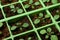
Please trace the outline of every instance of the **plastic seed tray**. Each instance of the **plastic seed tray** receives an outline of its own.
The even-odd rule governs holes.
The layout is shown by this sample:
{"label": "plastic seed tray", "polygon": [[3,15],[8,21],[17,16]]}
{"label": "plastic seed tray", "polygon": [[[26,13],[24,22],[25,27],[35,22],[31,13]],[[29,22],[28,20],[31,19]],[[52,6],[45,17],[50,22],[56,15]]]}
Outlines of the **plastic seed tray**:
{"label": "plastic seed tray", "polygon": [[[59,19],[58,20],[55,20],[55,18],[57,18],[57,16],[54,18],[54,15],[56,15],[56,10],[59,10],[59,11],[57,11],[58,12],[60,13],[60,8],[59,8],[60,7],[60,0],[58,0],[58,3],[55,4],[52,4],[52,3],[44,3],[44,2],[42,2],[42,0],[34,0],[34,2],[38,1],[40,4],[39,6],[35,6],[35,8],[33,7],[33,4],[31,6],[34,8],[33,10],[31,7],[27,9],[24,7],[25,4],[28,4],[28,1],[27,2],[23,0],[16,0],[14,1],[14,0],[12,0],[12,2],[11,3],[9,3],[8,2],[6,3],[6,2],[4,2],[4,0],[1,0],[2,1],[2,3],[0,3],[0,23],[2,22],[3,23],[3,27],[0,28],[0,31],[2,31],[2,35],[0,35],[0,40],[46,40],[46,39],[44,39],[44,37],[45,35],[42,35],[40,33],[41,30],[45,29],[46,31],[48,28],[51,28],[52,30],[58,36],[58,40],[60,40],[60,14],[59,15],[58,17],[59,17]],[[20,10],[23,9],[23,11],[20,11],[20,12],[23,12],[21,14],[19,14],[17,12],[14,11],[15,13],[10,12],[11,9],[9,9],[9,7],[10,5],[15,5],[15,8],[16,6],[20,8]],[[14,27],[16,26],[16,22],[19,27],[17,27],[18,28],[13,31]],[[39,13],[44,13],[40,15],[43,15],[43,17],[42,18],[38,17],[39,16]],[[46,19],[44,19],[45,15],[49,15],[49,18],[47,18],[48,16],[46,17]],[[18,25],[18,23],[21,24],[20,26]],[[11,27],[14,26],[12,30]],[[21,27],[21,25],[25,27]],[[34,19],[36,22],[34,22]],[[23,25],[23,23],[26,23]],[[47,39],[47,40],[50,40],[50,39]],[[37,22],[38,24],[35,23]],[[39,19],[41,20],[39,21]],[[40,22],[39,24],[38,22]],[[28,28],[27,26],[29,26]],[[42,31],[45,32],[45,31]],[[24,2],[23,1],[24,1]],[[15,9],[14,9],[15,10]],[[38,18],[38,19],[37,19]],[[27,24],[28,23],[28,24]],[[26,24],[27,24],[27,25]],[[27,28],[26,27],[27,27]],[[0,33],[1,34],[1,33]],[[58,34],[57,34],[58,33]]]}

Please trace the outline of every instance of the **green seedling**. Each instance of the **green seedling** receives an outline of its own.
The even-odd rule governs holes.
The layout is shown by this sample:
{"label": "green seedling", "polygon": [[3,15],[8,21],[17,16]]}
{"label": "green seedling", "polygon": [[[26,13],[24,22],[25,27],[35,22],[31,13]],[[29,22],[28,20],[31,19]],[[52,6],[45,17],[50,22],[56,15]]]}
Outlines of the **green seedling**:
{"label": "green seedling", "polygon": [[42,2],[50,2],[50,0],[42,0]]}
{"label": "green seedling", "polygon": [[40,31],[40,34],[45,35],[43,34],[48,34],[44,36],[46,37],[44,38],[48,39],[50,35],[51,37],[51,35],[55,33],[51,31],[53,30],[51,28],[47,28],[47,30],[44,29]]}
{"label": "green seedling", "polygon": [[35,2],[34,5],[36,5],[36,6],[41,4],[39,3],[41,2]]}
{"label": "green seedling", "polygon": [[30,26],[29,25],[28,23],[23,23],[22,27],[26,28]]}
{"label": "green seedling", "polygon": [[11,29],[11,31],[13,31],[18,27],[16,26],[12,26]]}
{"label": "green seedling", "polygon": [[40,23],[40,19],[35,19],[34,22],[34,24],[36,24]]}
{"label": "green seedling", "polygon": [[58,39],[57,35],[51,35],[50,39],[53,40],[58,40]]}
{"label": "green seedling", "polygon": [[18,14],[23,13],[23,9],[22,9],[18,7],[14,8],[16,7],[14,5],[10,5],[11,11],[15,13],[17,10],[17,13],[20,13]]}
{"label": "green seedling", "polygon": [[32,40],[32,37],[29,37],[28,40]]}
{"label": "green seedling", "polygon": [[58,0],[52,0],[50,1],[54,4],[58,3]]}
{"label": "green seedling", "polygon": [[47,33],[46,30],[44,30],[44,29],[40,31],[40,34],[43,34]]}
{"label": "green seedling", "polygon": [[25,40],[23,39],[18,39],[21,40]]}
{"label": "green seedling", "polygon": [[20,26],[22,24],[20,23],[16,23],[17,26]]}
{"label": "green seedling", "polygon": [[43,13],[39,13],[39,18],[42,18],[43,17]]}
{"label": "green seedling", "polygon": [[4,24],[0,22],[0,29],[3,25]]}
{"label": "green seedling", "polygon": [[46,14],[45,17],[46,18],[50,18],[50,15]]}
{"label": "green seedling", "polygon": [[0,32],[0,36],[2,34],[1,30]]}
{"label": "green seedling", "polygon": [[29,4],[32,4],[33,2],[33,0],[29,0]]}
{"label": "green seedling", "polygon": [[58,15],[54,15],[54,19],[57,20],[58,20],[60,16]]}
{"label": "green seedling", "polygon": [[27,4],[24,6],[26,9],[30,7],[30,6],[31,5]]}

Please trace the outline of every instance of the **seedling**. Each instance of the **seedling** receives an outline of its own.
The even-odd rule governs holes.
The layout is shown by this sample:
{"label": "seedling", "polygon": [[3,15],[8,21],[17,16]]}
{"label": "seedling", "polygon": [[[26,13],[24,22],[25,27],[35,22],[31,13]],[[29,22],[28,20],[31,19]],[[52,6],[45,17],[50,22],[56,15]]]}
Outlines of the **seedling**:
{"label": "seedling", "polygon": [[58,3],[58,0],[52,0],[50,1],[54,4]]}
{"label": "seedling", "polygon": [[26,28],[30,26],[29,25],[28,23],[23,23],[22,27]]}
{"label": "seedling", "polygon": [[43,13],[39,13],[39,18],[42,18],[43,17]]}
{"label": "seedling", "polygon": [[28,40],[32,40],[32,37],[29,37]]}
{"label": "seedling", "polygon": [[42,0],[42,2],[49,2],[51,0]]}
{"label": "seedling", "polygon": [[24,6],[26,9],[30,7],[30,6],[31,5],[27,4]]}
{"label": "seedling", "polygon": [[39,20],[38,18],[34,20],[34,24],[36,24],[40,23],[40,18]]}
{"label": "seedling", "polygon": [[15,14],[16,10],[18,14],[23,13],[23,9],[22,9],[18,7],[14,8],[16,7],[14,5],[10,5],[11,11],[13,11]]}
{"label": "seedling", "polygon": [[29,4],[32,4],[33,2],[33,0],[29,0]]}
{"label": "seedling", "polygon": [[45,17],[46,18],[50,18],[50,15],[46,14]]}
{"label": "seedling", "polygon": [[41,4],[39,3],[41,2],[35,2],[34,5],[36,5],[36,6]]}
{"label": "seedling", "polygon": [[[54,31],[53,33],[51,28],[47,28],[47,31],[44,29],[40,31],[40,34],[45,35],[43,34],[48,34],[44,36],[46,37],[44,38],[48,39],[49,37],[50,36],[51,36],[50,39],[53,40],[53,39],[56,40],[59,38],[55,35],[54,36],[51,34],[54,34]],[[53,38],[57,37],[56,38],[56,39]]]}
{"label": "seedling", "polygon": [[0,22],[0,29],[3,25],[4,24]]}
{"label": "seedling", "polygon": [[13,31],[18,27],[16,26],[12,26],[11,29],[11,31]]}
{"label": "seedling", "polygon": [[60,16],[58,15],[54,15],[54,19],[56,20],[59,19]]}

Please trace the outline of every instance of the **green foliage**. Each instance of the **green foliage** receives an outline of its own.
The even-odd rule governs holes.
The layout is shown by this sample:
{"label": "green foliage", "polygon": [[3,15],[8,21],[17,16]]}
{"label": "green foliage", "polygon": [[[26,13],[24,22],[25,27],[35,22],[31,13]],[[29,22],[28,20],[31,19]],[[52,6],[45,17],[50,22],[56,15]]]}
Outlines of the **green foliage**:
{"label": "green foliage", "polygon": [[47,28],[47,32],[51,32],[53,30],[51,28]]}
{"label": "green foliage", "polygon": [[23,23],[22,27],[26,27],[25,28],[29,27],[29,24],[27,23]]}
{"label": "green foliage", "polygon": [[46,13],[45,18],[49,18],[51,16],[47,14]]}
{"label": "green foliage", "polygon": [[29,37],[28,40],[31,40],[32,38],[33,37]]}
{"label": "green foliage", "polygon": [[33,0],[29,0],[29,4],[32,4],[33,2]]}
{"label": "green foliage", "polygon": [[4,25],[2,24],[4,23],[0,22],[0,28]]}
{"label": "green foliage", "polygon": [[58,0],[52,0],[50,1],[54,4],[58,3]]}
{"label": "green foliage", "polygon": [[60,11],[58,10],[56,10],[56,13],[60,13]]}
{"label": "green foliage", "polygon": [[59,15],[55,15],[54,18],[55,20],[59,19],[60,16]]}
{"label": "green foliage", "polygon": [[43,17],[43,13],[39,13],[39,17],[42,18]]}
{"label": "green foliage", "polygon": [[46,35],[45,38],[48,39],[49,37],[49,35]]}
{"label": "green foliage", "polygon": [[16,23],[17,26],[20,26],[22,24],[20,23]]}
{"label": "green foliage", "polygon": [[40,5],[40,2],[35,2],[34,5]]}
{"label": "green foliage", "polygon": [[49,2],[51,0],[42,0],[42,2]]}
{"label": "green foliage", "polygon": [[0,36],[2,34],[1,30],[0,32]]}
{"label": "green foliage", "polygon": [[23,9],[22,9],[18,7],[14,8],[16,7],[14,5],[10,5],[11,11],[15,13],[17,10],[17,13],[23,13]]}
{"label": "green foliage", "polygon": [[12,26],[11,29],[13,31],[18,27],[16,26]]}
{"label": "green foliage", "polygon": [[23,9],[19,9],[18,8],[17,13],[23,13]]}
{"label": "green foliage", "polygon": [[40,21],[40,19],[35,19],[34,22],[34,24],[38,24]]}
{"label": "green foliage", "polygon": [[23,2],[27,1],[29,0],[20,0]]}
{"label": "green foliage", "polygon": [[46,30],[44,30],[44,29],[40,31],[40,34],[46,34],[47,33]]}
{"label": "green foliage", "polygon": [[51,35],[50,39],[53,40],[58,40],[58,39],[57,35]]}
{"label": "green foliage", "polygon": [[30,7],[30,6],[31,5],[27,4],[23,6],[26,8],[26,9]]}

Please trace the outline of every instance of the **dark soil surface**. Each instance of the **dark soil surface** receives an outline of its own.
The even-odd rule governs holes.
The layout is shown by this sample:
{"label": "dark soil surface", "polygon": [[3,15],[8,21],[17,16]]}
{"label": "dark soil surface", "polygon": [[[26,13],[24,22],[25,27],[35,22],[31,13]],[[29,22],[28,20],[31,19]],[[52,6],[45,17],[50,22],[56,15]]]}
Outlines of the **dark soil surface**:
{"label": "dark soil surface", "polygon": [[[10,17],[16,15],[18,15],[17,10],[15,9],[16,11],[16,12],[11,11],[11,9],[8,5],[7,7],[4,7],[4,11],[6,15],[6,17]],[[13,5],[16,7],[14,8],[18,7],[20,8],[23,9],[20,3],[16,4]],[[24,9],[23,12],[24,14]],[[22,13],[21,12],[21,14],[22,14]]]}
{"label": "dark soil surface", "polygon": [[[17,26],[17,28],[17,29],[11,32],[14,34],[16,34],[24,32],[32,29],[32,27],[27,17],[20,17],[9,21],[9,25],[11,26]],[[30,26],[26,28],[22,27],[23,22],[24,23],[28,23],[29,25]],[[16,23],[20,23],[20,25],[18,27],[16,24]],[[23,30],[20,30],[21,27]]]}
{"label": "dark soil surface", "polygon": [[[56,14],[60,15],[60,7],[58,6],[50,9],[49,10],[51,13],[54,18],[54,15],[58,15]],[[58,10],[59,10],[59,13],[55,12]],[[55,21],[60,21],[60,18],[57,20]]]}
{"label": "dark soil surface", "polygon": [[[36,12],[35,14],[31,14],[30,16],[33,22],[34,22],[34,20],[38,18],[40,19],[40,23],[36,25],[34,24],[36,27],[44,26],[48,24],[52,23],[52,22],[51,18],[48,18],[44,19],[44,18],[47,13],[44,11],[40,12]],[[43,13],[44,16],[41,18],[39,18],[39,14],[39,13]]]}
{"label": "dark soil surface", "polygon": [[2,33],[0,36],[0,40],[5,39],[3,38],[9,37],[10,34],[9,33],[6,23],[4,21],[3,25],[4,24],[2,28],[0,28],[0,30]]}
{"label": "dark soil surface", "polygon": [[0,4],[4,5],[15,2],[19,1],[17,0],[0,0],[3,2]]}
{"label": "dark soil surface", "polygon": [[[58,32],[58,31],[53,24],[51,27],[52,28],[52,32],[53,32],[55,33],[52,35],[57,35],[58,39],[59,40],[60,40],[60,32]],[[50,35],[48,39],[45,38],[46,34],[42,35],[40,34],[40,30],[38,30],[39,33],[42,39],[43,40],[50,40]],[[44,29],[47,30],[47,28]],[[42,29],[41,28],[41,30],[42,30]]]}
{"label": "dark soil surface", "polygon": [[1,8],[0,10],[0,20],[4,18],[2,14]]}
{"label": "dark soil surface", "polygon": [[32,37],[32,39],[30,40],[38,40],[38,39],[35,33],[33,32],[31,33],[30,33],[23,35],[16,37],[15,40],[24,39],[24,40],[28,40],[28,37]]}
{"label": "dark soil surface", "polygon": [[[29,4],[29,1],[30,0],[23,2],[23,6],[24,5],[28,4],[31,5],[30,7],[25,10],[30,11],[38,9],[42,7],[42,5],[41,4],[36,6],[37,5],[33,5],[35,2],[39,2],[39,0],[33,0],[33,3],[32,4]],[[31,7],[34,6],[34,8]]]}
{"label": "dark soil surface", "polygon": [[[46,6],[53,5],[51,1],[51,0],[49,1],[51,2],[46,2],[44,3]],[[58,0],[58,3],[60,3],[60,0]]]}

